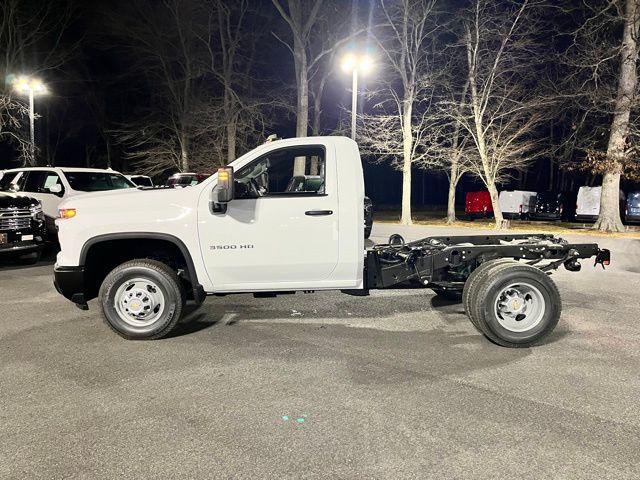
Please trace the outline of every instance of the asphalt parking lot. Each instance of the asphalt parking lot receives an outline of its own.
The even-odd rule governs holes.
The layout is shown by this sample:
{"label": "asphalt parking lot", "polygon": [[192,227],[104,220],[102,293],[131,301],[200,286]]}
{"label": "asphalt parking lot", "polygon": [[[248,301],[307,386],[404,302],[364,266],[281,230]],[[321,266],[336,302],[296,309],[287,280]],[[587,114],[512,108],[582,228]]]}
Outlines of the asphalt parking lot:
{"label": "asphalt parking lot", "polygon": [[[544,344],[528,349],[504,349],[491,344],[475,331],[459,305],[439,301],[427,290],[377,291],[369,297],[352,297],[334,293],[298,294],[263,300],[244,295],[209,299],[172,338],[153,342],[124,341],[104,326],[94,300],[89,311],[81,311],[58,295],[51,284],[52,260],[28,268],[0,262],[0,478],[594,478],[640,478],[640,240],[574,236],[571,241],[596,242],[612,250],[612,266],[603,272],[585,261],[582,273],[558,272],[554,277],[563,296],[564,311],[556,331]],[[375,225],[373,239],[382,240],[397,230],[411,239],[445,232],[442,228]]]}

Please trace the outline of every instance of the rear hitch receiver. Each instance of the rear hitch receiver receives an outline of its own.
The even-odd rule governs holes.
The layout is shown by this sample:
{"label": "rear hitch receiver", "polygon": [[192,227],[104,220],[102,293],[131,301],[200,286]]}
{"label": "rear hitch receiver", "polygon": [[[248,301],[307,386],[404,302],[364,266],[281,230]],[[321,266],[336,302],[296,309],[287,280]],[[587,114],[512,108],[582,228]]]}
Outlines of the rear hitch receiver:
{"label": "rear hitch receiver", "polygon": [[606,249],[599,249],[595,259],[594,267],[599,264],[602,265],[603,269],[605,269],[605,265],[606,266],[610,265],[610,250]]}

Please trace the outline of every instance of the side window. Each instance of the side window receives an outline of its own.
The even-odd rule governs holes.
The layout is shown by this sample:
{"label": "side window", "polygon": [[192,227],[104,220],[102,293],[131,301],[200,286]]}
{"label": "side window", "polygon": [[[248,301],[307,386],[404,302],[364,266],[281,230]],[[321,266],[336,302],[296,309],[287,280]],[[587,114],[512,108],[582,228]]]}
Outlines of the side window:
{"label": "side window", "polygon": [[15,181],[20,172],[8,172],[3,175],[0,179],[0,191],[16,191],[16,185]]}
{"label": "side window", "polygon": [[32,193],[40,193],[46,172],[30,170],[26,172],[25,171],[26,179],[22,188],[22,191]]}
{"label": "side window", "polygon": [[236,185],[235,184],[236,198],[254,198],[287,195],[321,195],[325,193],[325,152],[323,147],[317,146],[308,147],[295,147],[282,149],[263,155],[238,171],[235,175]]}
{"label": "side window", "polygon": [[56,173],[45,171],[28,171],[25,183],[24,181],[23,191],[33,193],[42,193],[59,195],[63,192],[63,187],[59,177]]}

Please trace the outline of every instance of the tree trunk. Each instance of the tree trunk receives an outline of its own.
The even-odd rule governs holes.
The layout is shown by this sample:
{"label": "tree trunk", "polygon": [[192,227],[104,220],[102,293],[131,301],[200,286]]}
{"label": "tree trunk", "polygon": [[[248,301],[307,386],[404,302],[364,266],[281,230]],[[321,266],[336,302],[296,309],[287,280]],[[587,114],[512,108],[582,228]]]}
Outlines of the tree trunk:
{"label": "tree trunk", "polygon": [[447,224],[452,224],[456,222],[455,204],[456,194],[457,179],[453,175],[450,179],[449,186],[447,208]]}
{"label": "tree trunk", "polygon": [[321,120],[321,116],[322,94],[322,90],[319,89],[316,93],[314,97],[313,119],[312,122],[312,136],[320,136]]}
{"label": "tree trunk", "polygon": [[226,129],[227,139],[227,156],[226,163],[227,165],[236,159],[236,141],[237,125],[237,121],[235,117],[231,121],[230,119]]}
{"label": "tree trunk", "polygon": [[[305,47],[294,34],[294,52],[297,87],[296,135],[298,137],[306,137],[308,130],[309,100],[308,69]],[[294,164],[294,176],[305,175],[305,157],[296,157]]]}
{"label": "tree trunk", "polygon": [[490,194],[491,199],[494,212],[495,222],[496,226],[494,227],[497,229],[502,229],[506,227],[504,223],[504,218],[502,214],[499,202],[499,194],[495,182],[491,178],[489,183],[488,181],[487,187]]}
{"label": "tree trunk", "polygon": [[411,206],[411,174],[413,138],[412,125],[412,99],[405,99],[404,103],[402,131],[403,135],[403,177],[402,192],[401,215],[400,223],[403,225],[412,225]]}
{"label": "tree trunk", "polygon": [[637,36],[640,25],[640,21],[638,0],[626,0],[625,12],[626,16],[621,55],[621,62],[619,82],[614,114],[607,151],[607,161],[611,166],[611,171],[604,174],[602,186],[600,214],[594,228],[604,231],[617,232],[625,231],[620,216],[619,199],[620,180],[628,133],[630,115],[637,83],[636,65],[637,61]]}
{"label": "tree trunk", "polygon": [[189,172],[188,147],[188,141],[186,133],[183,131],[180,135],[180,167],[182,172]]}
{"label": "tree trunk", "polygon": [[476,144],[482,164],[483,174],[483,178],[490,194],[496,223],[494,228],[499,229],[505,228],[502,214],[499,202],[497,189],[495,183],[495,178],[490,169],[489,160],[484,133],[484,123],[480,95],[476,83],[476,65],[474,59],[472,42],[470,32],[467,32],[467,36],[466,40],[467,44],[468,76],[468,81],[471,92],[471,105],[474,118],[474,125],[476,133]]}

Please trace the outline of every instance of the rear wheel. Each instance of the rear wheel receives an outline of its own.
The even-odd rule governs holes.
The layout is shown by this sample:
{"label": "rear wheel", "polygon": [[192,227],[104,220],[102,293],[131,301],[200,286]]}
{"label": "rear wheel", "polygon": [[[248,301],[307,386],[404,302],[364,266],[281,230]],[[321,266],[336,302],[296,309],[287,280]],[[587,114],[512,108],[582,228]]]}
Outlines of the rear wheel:
{"label": "rear wheel", "polygon": [[562,307],[560,295],[554,282],[541,270],[528,265],[506,262],[489,269],[471,293],[470,304],[471,315],[477,327],[493,342],[506,347],[527,347],[541,340],[553,331],[559,320]]}
{"label": "rear wheel", "polygon": [[159,261],[144,259],[128,261],[117,267],[108,274],[101,285],[99,294],[103,313],[106,323],[117,333],[126,339],[158,339],[167,336],[179,321],[185,301],[185,296],[178,277],[172,269]]}
{"label": "rear wheel", "polygon": [[464,308],[472,323],[475,327],[479,329],[477,322],[474,317],[472,312],[471,305],[472,298],[477,289],[477,285],[485,281],[492,269],[501,264],[510,263],[516,264],[518,263],[511,259],[502,258],[486,261],[479,266],[470,274],[465,283],[462,296],[462,300]]}

